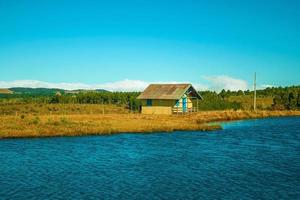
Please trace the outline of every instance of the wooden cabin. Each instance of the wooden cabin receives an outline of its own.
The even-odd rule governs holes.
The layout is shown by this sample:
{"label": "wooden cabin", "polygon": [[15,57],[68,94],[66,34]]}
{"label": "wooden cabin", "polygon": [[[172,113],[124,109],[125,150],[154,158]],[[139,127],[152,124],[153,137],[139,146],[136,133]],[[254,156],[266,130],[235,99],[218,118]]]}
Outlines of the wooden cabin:
{"label": "wooden cabin", "polygon": [[151,84],[136,98],[140,99],[142,102],[141,114],[164,114],[181,113],[196,112],[197,110],[198,100],[202,100],[201,96],[194,88],[191,84]]}

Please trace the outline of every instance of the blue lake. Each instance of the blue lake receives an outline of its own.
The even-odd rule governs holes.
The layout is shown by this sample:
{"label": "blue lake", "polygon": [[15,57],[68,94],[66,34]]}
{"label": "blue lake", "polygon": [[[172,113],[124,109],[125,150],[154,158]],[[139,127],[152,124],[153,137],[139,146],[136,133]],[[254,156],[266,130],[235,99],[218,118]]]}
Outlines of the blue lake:
{"label": "blue lake", "polygon": [[209,132],[186,132],[143,134],[124,134],[109,136],[68,137],[54,138],[24,139],[14,139],[0,140],[0,199],[152,199],[300,199],[300,117],[295,117],[242,121],[223,124],[224,130]]}

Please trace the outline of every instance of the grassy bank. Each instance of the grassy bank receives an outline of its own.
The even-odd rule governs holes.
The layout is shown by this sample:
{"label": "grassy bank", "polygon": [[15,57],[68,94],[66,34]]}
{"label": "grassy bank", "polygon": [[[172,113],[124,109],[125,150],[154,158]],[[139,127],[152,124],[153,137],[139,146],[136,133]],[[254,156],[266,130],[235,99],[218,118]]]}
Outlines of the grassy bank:
{"label": "grassy bank", "polygon": [[213,130],[221,128],[217,125],[211,126],[207,124],[208,122],[225,121],[256,118],[261,118],[279,116],[300,116],[300,111],[261,111],[256,113],[248,111],[210,111],[208,112],[202,112],[185,115],[174,115],[168,116],[132,114],[129,113],[125,114],[71,114],[67,115],[63,114],[41,115],[4,115],[0,116],[0,138],[36,137],[66,136],[87,135],[96,135],[122,133],[126,132],[135,133],[166,132],[189,130]]}

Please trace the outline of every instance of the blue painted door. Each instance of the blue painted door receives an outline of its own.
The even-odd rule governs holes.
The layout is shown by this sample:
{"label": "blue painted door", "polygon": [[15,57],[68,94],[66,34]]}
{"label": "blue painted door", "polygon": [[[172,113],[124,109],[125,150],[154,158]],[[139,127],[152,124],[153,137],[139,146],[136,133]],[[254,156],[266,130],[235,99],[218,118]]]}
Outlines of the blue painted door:
{"label": "blue painted door", "polygon": [[182,98],[182,106],[183,112],[187,112],[187,98],[183,97],[185,98]]}

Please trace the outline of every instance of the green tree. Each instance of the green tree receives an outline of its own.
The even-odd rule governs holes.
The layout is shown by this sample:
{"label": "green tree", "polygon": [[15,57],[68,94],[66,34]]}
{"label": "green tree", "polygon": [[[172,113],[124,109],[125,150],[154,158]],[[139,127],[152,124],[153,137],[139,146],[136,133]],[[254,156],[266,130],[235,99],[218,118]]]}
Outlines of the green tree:
{"label": "green tree", "polygon": [[240,96],[244,95],[244,92],[241,90],[240,89],[237,93],[238,96]]}
{"label": "green tree", "polygon": [[219,94],[219,96],[223,99],[225,99],[227,97],[227,93],[225,89],[223,89]]}
{"label": "green tree", "polygon": [[273,99],[273,103],[272,108],[275,110],[284,110],[285,108],[282,101],[282,96],[280,95],[276,95]]}
{"label": "green tree", "polygon": [[300,108],[300,92],[298,92],[297,102],[297,106],[299,110]]}
{"label": "green tree", "polygon": [[293,92],[290,92],[289,95],[289,100],[288,109],[293,110],[295,110],[297,107],[297,100]]}

